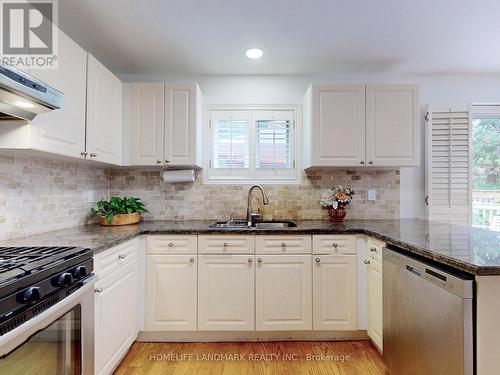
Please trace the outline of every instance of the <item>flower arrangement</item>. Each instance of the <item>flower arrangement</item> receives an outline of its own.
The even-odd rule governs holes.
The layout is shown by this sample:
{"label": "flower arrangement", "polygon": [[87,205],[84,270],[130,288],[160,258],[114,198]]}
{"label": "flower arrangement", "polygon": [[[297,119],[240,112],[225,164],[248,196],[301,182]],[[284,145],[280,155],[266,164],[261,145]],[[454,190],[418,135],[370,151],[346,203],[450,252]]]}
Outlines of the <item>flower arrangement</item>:
{"label": "flower arrangement", "polygon": [[346,215],[345,207],[352,202],[352,197],[354,194],[353,190],[349,188],[345,188],[340,185],[327,190],[323,193],[320,202],[321,206],[328,209],[328,213],[331,221],[334,222],[342,222]]}
{"label": "flower arrangement", "polygon": [[349,188],[345,188],[340,185],[338,185],[327,190],[323,193],[320,202],[322,207],[327,208],[332,207],[330,208],[336,209],[340,206],[346,206],[352,202],[352,197],[354,194],[353,190]]}

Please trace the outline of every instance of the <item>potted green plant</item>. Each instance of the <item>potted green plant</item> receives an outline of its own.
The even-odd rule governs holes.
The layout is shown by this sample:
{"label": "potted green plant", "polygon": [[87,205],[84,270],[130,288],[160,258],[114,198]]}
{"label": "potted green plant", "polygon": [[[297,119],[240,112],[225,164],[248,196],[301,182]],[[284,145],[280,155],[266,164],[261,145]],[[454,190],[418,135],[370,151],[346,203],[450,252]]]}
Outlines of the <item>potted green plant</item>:
{"label": "potted green plant", "polygon": [[111,226],[133,224],[140,222],[140,214],[143,213],[149,212],[139,198],[133,197],[126,197],[122,198],[118,197],[112,197],[108,200],[99,200],[91,210],[91,214],[98,217],[100,224],[106,226],[113,225]]}
{"label": "potted green plant", "polygon": [[345,188],[340,185],[327,190],[323,193],[321,198],[320,203],[322,207],[328,209],[330,221],[335,222],[342,222],[346,215],[345,207],[352,202],[352,197],[354,194],[353,190],[349,188]]}

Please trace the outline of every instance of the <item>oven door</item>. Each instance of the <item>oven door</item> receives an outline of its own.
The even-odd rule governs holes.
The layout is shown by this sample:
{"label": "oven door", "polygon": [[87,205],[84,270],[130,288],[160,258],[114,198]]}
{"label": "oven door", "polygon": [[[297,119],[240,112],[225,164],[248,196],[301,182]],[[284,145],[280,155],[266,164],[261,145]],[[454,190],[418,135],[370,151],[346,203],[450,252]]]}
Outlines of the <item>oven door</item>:
{"label": "oven door", "polygon": [[85,375],[94,373],[94,295],[93,290],[94,276],[88,279],[82,287],[55,305],[6,334],[0,337],[0,374],[18,375],[33,374],[42,375],[47,374],[56,375]]}

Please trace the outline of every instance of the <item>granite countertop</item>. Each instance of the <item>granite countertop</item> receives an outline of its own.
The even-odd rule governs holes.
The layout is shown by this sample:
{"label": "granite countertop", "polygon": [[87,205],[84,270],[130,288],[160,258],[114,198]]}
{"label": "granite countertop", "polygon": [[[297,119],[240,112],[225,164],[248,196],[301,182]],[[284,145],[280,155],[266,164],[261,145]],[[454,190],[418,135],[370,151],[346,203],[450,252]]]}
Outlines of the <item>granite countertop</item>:
{"label": "granite countertop", "polygon": [[278,229],[208,228],[213,221],[146,221],[136,225],[117,227],[102,227],[96,224],[64,229],[0,242],[0,246],[77,246],[90,248],[97,253],[133,238],[141,234],[208,234],[225,233],[278,234],[338,234],[342,233],[355,234],[359,233],[369,235],[413,253],[450,267],[475,275],[500,275],[500,232],[486,230],[418,219],[376,220],[357,220],[353,219],[340,223],[313,220],[295,221],[298,227]]}

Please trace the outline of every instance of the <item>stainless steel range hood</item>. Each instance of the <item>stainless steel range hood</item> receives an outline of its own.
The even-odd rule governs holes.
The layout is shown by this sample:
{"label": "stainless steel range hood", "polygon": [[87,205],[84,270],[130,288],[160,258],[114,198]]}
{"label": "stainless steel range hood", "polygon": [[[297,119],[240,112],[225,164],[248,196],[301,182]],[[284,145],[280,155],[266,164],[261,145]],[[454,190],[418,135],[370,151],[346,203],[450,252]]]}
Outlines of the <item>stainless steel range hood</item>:
{"label": "stainless steel range hood", "polygon": [[34,119],[37,114],[61,108],[62,107],[64,95],[60,92],[49,86],[43,82],[17,69],[0,64],[0,120],[24,120],[29,121]]}

